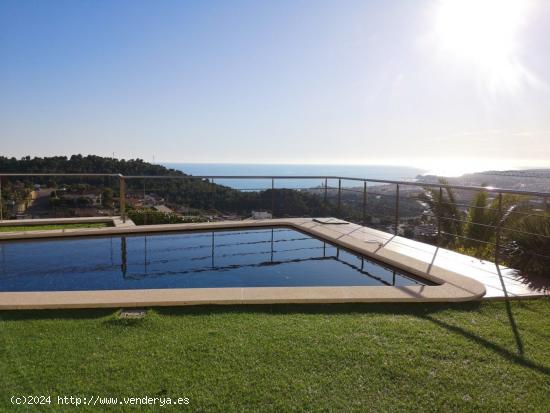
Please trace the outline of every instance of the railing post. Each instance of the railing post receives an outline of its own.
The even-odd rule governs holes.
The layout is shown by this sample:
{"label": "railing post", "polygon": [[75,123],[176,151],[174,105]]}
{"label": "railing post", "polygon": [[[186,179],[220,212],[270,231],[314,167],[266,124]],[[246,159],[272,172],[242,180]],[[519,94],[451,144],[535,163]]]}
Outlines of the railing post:
{"label": "railing post", "polygon": [[500,256],[501,232],[501,226],[503,218],[502,209],[502,193],[499,193],[498,198],[498,214],[496,228],[496,234],[495,257],[495,264],[497,265],[499,264]]}
{"label": "railing post", "polygon": [[[144,177],[143,182],[143,200],[142,205],[143,209],[142,210],[143,214],[143,219],[144,225],[147,225],[148,220],[147,217],[147,213],[144,208],[145,207],[146,191],[146,180]],[[154,223],[154,220],[153,221]]]}
{"label": "railing post", "polygon": [[211,198],[213,212],[215,209],[215,181],[213,177],[211,180],[211,185],[212,189]]}
{"label": "railing post", "polygon": [[399,188],[399,184],[396,184],[396,196],[395,215],[395,235],[398,235],[399,225],[399,220],[400,220],[399,216],[400,196]]}
{"label": "railing post", "polygon": [[363,226],[366,226],[366,214],[367,194],[367,181],[364,181],[363,196],[362,215],[362,220]]}
{"label": "railing post", "polygon": [[339,179],[338,182],[338,195],[337,208],[337,212],[338,218],[341,218],[341,179]]}
{"label": "railing post", "polygon": [[437,245],[440,246],[441,244],[441,213],[443,198],[443,190],[441,186],[439,188],[439,204],[437,210],[437,239]]}
{"label": "railing post", "polygon": [[3,220],[3,206],[2,189],[2,176],[0,176],[0,221]]}
{"label": "railing post", "polygon": [[328,188],[328,178],[325,178],[325,183],[324,187],[325,185],[324,192],[324,201],[326,204],[327,200],[328,192],[327,194]]}
{"label": "railing post", "polygon": [[125,180],[123,175],[119,175],[119,198],[120,212],[123,223],[127,222],[126,221],[126,217],[125,196]]}
{"label": "railing post", "polygon": [[274,188],[275,190],[275,186],[274,182],[275,182],[274,178],[272,178],[271,192],[272,198],[271,203],[272,201],[272,206],[271,210],[272,218],[276,217],[275,216],[275,193]]}

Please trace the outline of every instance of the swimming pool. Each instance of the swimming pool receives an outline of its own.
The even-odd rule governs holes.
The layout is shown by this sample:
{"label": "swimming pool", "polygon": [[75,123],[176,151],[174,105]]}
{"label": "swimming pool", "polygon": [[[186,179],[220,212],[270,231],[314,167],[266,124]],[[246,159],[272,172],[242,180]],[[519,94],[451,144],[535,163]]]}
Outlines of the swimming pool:
{"label": "swimming pool", "polygon": [[225,230],[116,235],[9,242],[0,242],[0,292],[113,290],[254,287],[313,287],[336,286],[411,286],[436,285],[429,281],[334,245],[294,229],[282,227],[267,228],[242,228],[234,230]]}

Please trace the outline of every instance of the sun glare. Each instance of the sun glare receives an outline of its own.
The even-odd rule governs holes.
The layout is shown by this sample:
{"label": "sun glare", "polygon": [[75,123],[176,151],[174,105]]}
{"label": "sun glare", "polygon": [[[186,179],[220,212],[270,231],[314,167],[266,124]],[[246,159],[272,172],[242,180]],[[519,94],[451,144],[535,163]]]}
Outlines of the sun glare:
{"label": "sun glare", "polygon": [[522,68],[518,61],[519,43],[519,31],[525,20],[528,7],[530,0],[441,0],[437,11],[435,32],[437,41],[442,51],[451,55],[456,58],[471,62],[475,64],[495,81],[502,81],[513,83],[518,81],[517,77],[522,75]]}
{"label": "sun glare", "polygon": [[[535,160],[516,160],[512,161],[508,159],[494,159],[476,158],[462,159],[442,158],[440,159],[425,159],[422,163],[418,163],[419,167],[421,165],[427,175],[435,175],[445,177],[457,177],[466,174],[485,171],[496,170],[509,170],[542,167],[543,163]],[[412,164],[414,160],[409,161]]]}

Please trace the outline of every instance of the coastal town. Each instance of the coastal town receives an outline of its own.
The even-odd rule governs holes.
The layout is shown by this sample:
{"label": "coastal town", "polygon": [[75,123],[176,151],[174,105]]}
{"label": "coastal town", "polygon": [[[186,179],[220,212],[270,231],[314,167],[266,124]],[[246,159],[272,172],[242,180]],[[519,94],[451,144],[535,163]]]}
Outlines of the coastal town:
{"label": "coastal town", "polygon": [[[333,203],[339,198],[348,212],[348,220],[360,223],[366,223],[371,227],[417,240],[434,243],[438,232],[438,221],[425,201],[425,189],[417,185],[401,184],[399,198],[400,217],[397,227],[393,217],[396,206],[395,184],[373,184],[367,188],[350,186],[342,188],[339,195],[336,187],[319,187],[294,189],[298,192],[309,193]],[[116,188],[90,185],[82,182],[70,184],[42,185],[37,183],[29,184],[14,180],[8,189],[4,183],[3,204],[1,210],[3,218],[15,219],[114,216],[120,201]],[[143,190],[132,189],[125,192],[125,204],[130,216],[141,224],[149,224],[167,222],[210,222],[227,220],[260,219],[272,216],[272,211],[251,207],[238,212],[228,211],[223,201],[204,207],[198,207],[173,200],[154,191],[147,191],[144,186]],[[465,186],[503,186],[519,190],[550,191],[550,170],[525,170],[527,171],[487,172],[464,175],[460,177],[445,178],[449,184]],[[465,214],[475,194],[472,190],[455,189],[455,195],[459,203],[458,210]],[[529,200],[535,210],[546,211],[550,209],[550,199],[534,198]],[[440,182],[441,177],[420,175],[414,182],[431,184]],[[362,190],[368,191],[368,203],[365,207],[365,215],[361,214],[362,203],[366,201]],[[293,216],[284,210],[279,212],[278,217]]]}

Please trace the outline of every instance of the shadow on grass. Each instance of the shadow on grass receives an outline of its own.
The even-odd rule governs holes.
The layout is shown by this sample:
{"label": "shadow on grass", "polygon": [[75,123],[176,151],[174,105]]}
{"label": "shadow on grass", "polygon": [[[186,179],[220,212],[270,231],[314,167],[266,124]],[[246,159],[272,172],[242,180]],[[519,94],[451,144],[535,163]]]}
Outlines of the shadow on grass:
{"label": "shadow on grass", "polygon": [[148,325],[150,320],[146,317],[142,318],[128,318],[110,317],[103,321],[105,325],[118,328],[119,327],[144,327]]}
{"label": "shadow on grass", "polygon": [[18,320],[46,320],[63,319],[67,320],[90,319],[103,318],[115,314],[119,309],[107,308],[109,309],[55,309],[33,310],[10,310],[0,311],[0,321],[5,320],[13,321]]}
{"label": "shadow on grass", "polygon": [[497,261],[496,268],[504,295],[504,299],[505,307],[511,331],[515,341],[516,349],[515,353],[503,347],[460,327],[452,325],[444,321],[436,319],[427,314],[421,317],[431,322],[454,333],[459,334],[468,339],[476,343],[493,351],[502,357],[514,363],[537,371],[546,375],[550,375],[550,368],[527,359],[524,356],[524,344],[515,319],[506,286],[500,268]]}
{"label": "shadow on grass", "polygon": [[27,321],[48,320],[102,320],[104,325],[112,327],[133,327],[144,326],[150,321],[150,317],[138,318],[120,318],[118,315],[119,309],[115,308],[111,309],[58,309],[52,310],[4,311],[0,312],[0,321]]}
{"label": "shadow on grass", "polygon": [[[360,303],[338,304],[298,304],[246,305],[208,305],[165,307],[154,307],[154,311],[160,315],[173,316],[201,316],[215,314],[235,314],[239,313],[262,314],[366,314],[370,313],[383,314],[397,314],[418,316],[447,310],[462,311],[477,311],[482,303],[480,301],[461,303]],[[39,320],[62,319],[92,319],[113,316],[120,310],[116,308],[108,309],[66,309],[44,310],[16,310],[0,311],[0,320]]]}
{"label": "shadow on grass", "polygon": [[520,334],[515,320],[510,303],[509,297],[503,277],[501,271],[498,261],[496,263],[496,267],[499,278],[504,294],[505,298],[505,302],[507,314],[514,337],[516,342],[517,350],[518,354],[522,356],[524,355],[524,348],[522,339]]}
{"label": "shadow on grass", "polygon": [[523,353],[517,354],[501,346],[479,336],[462,328],[434,318],[429,315],[422,317],[422,318],[431,322],[454,333],[458,334],[476,343],[493,351],[502,357],[514,363],[537,371],[546,375],[550,375],[550,368],[524,358]]}
{"label": "shadow on grass", "polygon": [[447,310],[460,311],[477,311],[482,303],[480,301],[461,303],[375,303],[323,304],[279,304],[245,305],[207,305],[180,307],[156,307],[155,310],[158,314],[170,316],[199,316],[215,314],[233,314],[237,313],[262,314],[373,314],[393,314],[418,316]]}

